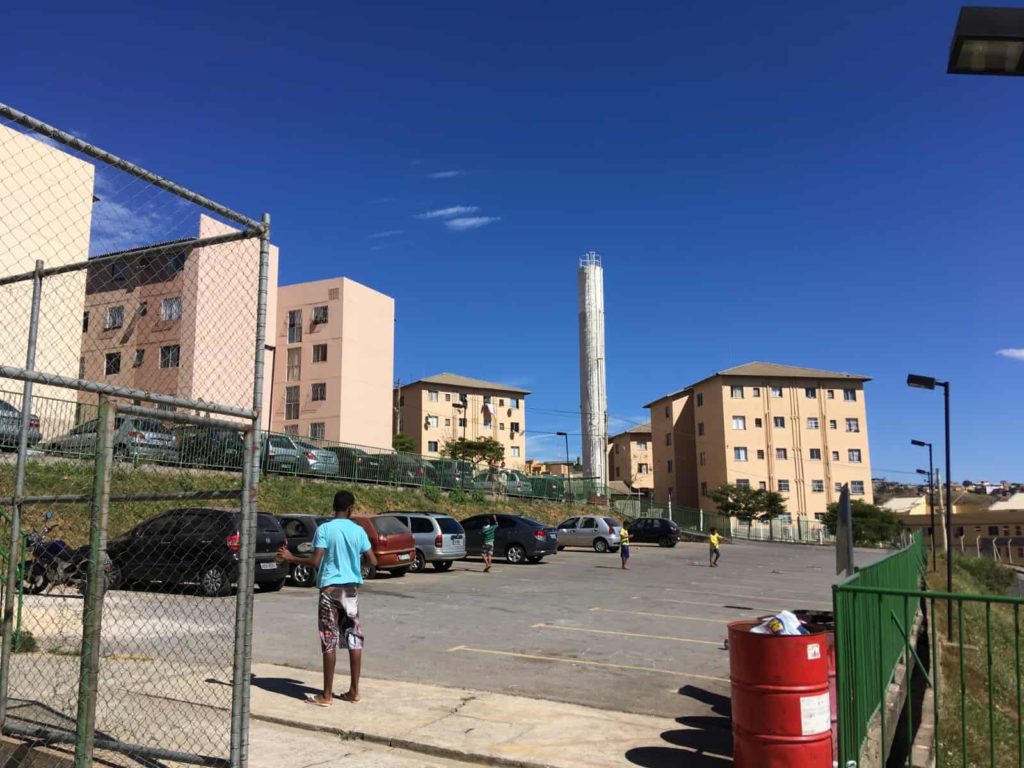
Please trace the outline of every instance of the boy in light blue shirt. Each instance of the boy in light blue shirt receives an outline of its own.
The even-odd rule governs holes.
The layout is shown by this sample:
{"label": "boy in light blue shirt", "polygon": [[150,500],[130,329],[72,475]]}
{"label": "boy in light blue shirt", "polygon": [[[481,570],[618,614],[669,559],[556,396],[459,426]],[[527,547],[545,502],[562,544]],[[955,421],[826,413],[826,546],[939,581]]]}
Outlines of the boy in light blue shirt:
{"label": "boy in light blue shirt", "polygon": [[283,560],[312,567],[318,570],[318,584],[320,591],[318,605],[318,624],[323,656],[323,675],[324,685],[322,694],[307,696],[307,703],[326,708],[333,704],[333,683],[336,661],[336,653],[343,637],[349,653],[351,682],[349,690],[339,697],[353,703],[360,701],[358,686],[360,674],[363,637],[358,610],[358,585],[362,583],[361,564],[364,557],[372,565],[376,565],[376,558],[367,535],[361,526],[350,519],[355,502],[354,494],[340,490],[333,499],[334,519],[318,527],[313,540],[314,554],[309,557],[295,556],[285,546],[279,549],[278,556]]}

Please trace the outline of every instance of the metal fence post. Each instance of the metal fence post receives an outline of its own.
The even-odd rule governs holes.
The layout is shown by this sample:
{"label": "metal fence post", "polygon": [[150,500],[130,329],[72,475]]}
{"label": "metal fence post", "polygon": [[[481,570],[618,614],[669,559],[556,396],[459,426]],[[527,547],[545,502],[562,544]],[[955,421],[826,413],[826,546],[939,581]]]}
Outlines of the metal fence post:
{"label": "metal fence post", "polygon": [[[24,381],[16,465],[15,484],[10,523],[11,527],[4,595],[4,604],[2,646],[0,653],[0,727],[6,722],[10,675],[11,654],[14,648],[14,617],[19,597],[18,570],[21,557],[22,538],[21,533],[21,507],[24,494],[29,425],[32,403],[32,381]],[[33,284],[26,357],[26,369],[32,371],[35,367],[42,285],[41,275],[44,265],[43,260],[36,260]]]}
{"label": "metal fence post", "polygon": [[252,621],[254,578],[254,540],[256,536],[258,491],[262,442],[262,423],[267,304],[270,249],[270,215],[264,212],[260,237],[259,274],[254,362],[253,405],[254,416],[252,427],[245,436],[240,537],[240,565],[236,604],[235,644],[233,666],[230,750],[230,763],[233,768],[245,768],[248,763],[248,737],[250,706],[250,682],[252,655]]}
{"label": "metal fence post", "polygon": [[113,437],[115,406],[107,397],[101,397],[98,411],[98,441],[96,454],[90,529],[90,555],[83,613],[83,626],[76,726],[75,753],[75,768],[91,768],[95,733],[95,724],[103,606],[106,576],[105,572],[108,514],[113,461]]}

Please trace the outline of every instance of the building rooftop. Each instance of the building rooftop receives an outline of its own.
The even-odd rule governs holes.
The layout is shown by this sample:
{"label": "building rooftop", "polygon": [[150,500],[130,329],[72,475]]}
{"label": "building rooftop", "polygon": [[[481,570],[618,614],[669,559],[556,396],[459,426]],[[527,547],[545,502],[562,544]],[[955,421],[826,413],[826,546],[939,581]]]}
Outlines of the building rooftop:
{"label": "building rooftop", "polygon": [[763,379],[770,378],[843,379],[854,381],[870,381],[870,377],[862,375],[765,362],[754,361],[741,365],[719,371],[684,388],[656,399],[643,407],[649,407],[666,398],[680,395],[700,384],[718,376],[747,377]]}
{"label": "building rooftop", "polygon": [[927,504],[927,498],[923,496],[914,496],[910,497],[894,497],[889,499],[881,505],[882,508],[896,513],[908,512],[922,504]]}
{"label": "building rooftop", "polygon": [[651,423],[650,421],[630,428],[610,437],[609,440],[613,440],[623,435],[634,434],[651,434]]}
{"label": "building rooftop", "polygon": [[506,392],[524,395],[531,394],[528,390],[520,388],[459,375],[448,372],[444,372],[402,385],[402,387],[411,386],[419,383],[443,385],[455,388],[472,388]]}
{"label": "building rooftop", "polygon": [[1011,510],[1024,510],[1024,493],[1018,492],[1003,500],[997,501],[988,508],[992,511]]}

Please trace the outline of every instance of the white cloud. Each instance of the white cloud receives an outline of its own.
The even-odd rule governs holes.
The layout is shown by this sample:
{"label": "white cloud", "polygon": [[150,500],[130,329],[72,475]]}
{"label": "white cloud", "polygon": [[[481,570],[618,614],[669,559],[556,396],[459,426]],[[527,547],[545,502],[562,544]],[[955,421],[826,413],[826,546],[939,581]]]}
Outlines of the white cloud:
{"label": "white cloud", "polygon": [[450,219],[444,222],[447,227],[456,231],[463,231],[483,227],[495,222],[500,221],[501,217],[480,216],[478,217],[462,217]]}
{"label": "white cloud", "polygon": [[445,179],[458,177],[465,173],[461,170],[446,170],[444,171],[435,172],[427,174],[427,177],[431,179]]}
{"label": "white cloud", "polygon": [[378,232],[368,235],[368,239],[380,239],[392,237],[403,234],[404,230],[399,229],[397,230],[391,230]]}
{"label": "white cloud", "polygon": [[92,227],[90,249],[91,255],[101,254],[159,242],[174,238],[171,234],[174,223],[170,216],[153,206],[147,206],[142,210],[136,211],[121,203],[111,200],[101,199],[93,205]]}
{"label": "white cloud", "polygon": [[441,218],[450,218],[474,213],[478,210],[478,206],[455,206],[446,208],[431,210],[418,215],[414,218],[425,220]]}
{"label": "white cloud", "polygon": [[1024,361],[1024,348],[1005,348],[997,351],[998,355],[1012,359]]}

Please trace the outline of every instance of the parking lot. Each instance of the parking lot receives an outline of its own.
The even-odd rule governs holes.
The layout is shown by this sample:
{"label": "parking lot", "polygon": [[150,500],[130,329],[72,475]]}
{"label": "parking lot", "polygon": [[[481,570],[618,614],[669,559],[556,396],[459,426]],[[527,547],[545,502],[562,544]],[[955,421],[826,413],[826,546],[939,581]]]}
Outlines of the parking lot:
{"label": "parking lot", "polygon": [[[446,574],[429,570],[399,578],[385,576],[364,585],[360,606],[367,640],[362,673],[367,677],[429,683],[528,696],[636,713],[671,717],[727,714],[728,653],[723,647],[727,623],[784,609],[830,609],[835,550],[808,546],[748,543],[725,546],[719,568],[707,568],[707,545],[683,542],[671,549],[634,544],[630,570],[622,572],[617,555],[569,549],[536,565],[513,566],[500,562],[486,575],[479,560],[460,561]],[[255,661],[319,669],[320,655],[315,626],[315,590],[288,588],[277,594],[257,595],[254,640]],[[878,557],[878,553],[858,552],[858,563]],[[339,661],[339,675],[347,675],[347,664]]]}

